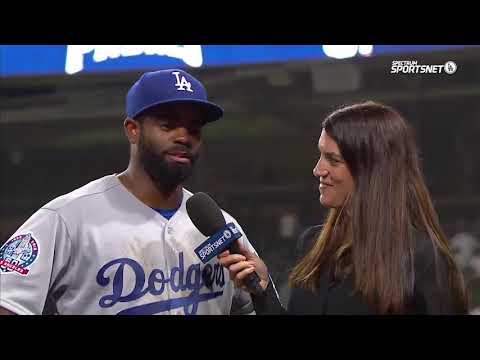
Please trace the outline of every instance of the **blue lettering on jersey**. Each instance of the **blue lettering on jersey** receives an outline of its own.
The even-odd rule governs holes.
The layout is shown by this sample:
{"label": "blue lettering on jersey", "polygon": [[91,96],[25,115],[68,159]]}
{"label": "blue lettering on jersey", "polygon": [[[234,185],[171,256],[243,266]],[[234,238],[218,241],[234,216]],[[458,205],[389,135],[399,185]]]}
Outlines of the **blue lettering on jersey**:
{"label": "blue lettering on jersey", "polygon": [[[220,264],[208,264],[201,269],[200,263],[190,265],[185,272],[183,252],[179,252],[178,266],[174,266],[170,271],[170,277],[166,277],[165,273],[160,269],[153,269],[147,279],[143,267],[133,259],[123,258],[113,260],[104,265],[97,274],[96,280],[99,285],[105,287],[111,283],[110,276],[106,276],[107,271],[116,267],[112,283],[112,293],[101,297],[99,301],[100,307],[105,308],[111,307],[120,302],[129,302],[139,299],[148,293],[155,295],[161,295],[165,290],[167,284],[174,293],[191,289],[191,294],[185,297],[170,299],[137,306],[122,311],[117,314],[144,315],[149,315],[163,312],[183,307],[185,314],[192,315],[197,313],[199,303],[222,295],[224,291],[212,291],[214,282],[218,287],[224,288],[225,282],[224,271]],[[134,272],[135,278],[133,289],[129,292],[124,290],[124,272],[127,268]],[[210,292],[200,294],[201,287],[208,287]]]}

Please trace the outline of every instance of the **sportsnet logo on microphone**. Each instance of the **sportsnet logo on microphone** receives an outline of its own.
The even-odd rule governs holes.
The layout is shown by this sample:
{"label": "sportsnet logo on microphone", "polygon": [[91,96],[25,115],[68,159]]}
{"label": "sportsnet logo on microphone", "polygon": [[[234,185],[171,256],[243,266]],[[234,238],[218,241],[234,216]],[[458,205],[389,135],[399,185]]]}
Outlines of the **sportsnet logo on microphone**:
{"label": "sportsnet logo on microphone", "polygon": [[206,263],[229,247],[231,243],[241,237],[242,233],[237,229],[233,223],[228,223],[222,228],[217,232],[211,236],[204,242],[194,250],[196,254],[199,258],[204,264]]}
{"label": "sportsnet logo on microphone", "polygon": [[424,65],[420,64],[416,61],[392,61],[391,69],[390,73],[393,74],[440,74],[445,73],[450,75],[455,73],[457,71],[457,67],[456,63],[452,61],[448,61],[444,64],[438,65]]}

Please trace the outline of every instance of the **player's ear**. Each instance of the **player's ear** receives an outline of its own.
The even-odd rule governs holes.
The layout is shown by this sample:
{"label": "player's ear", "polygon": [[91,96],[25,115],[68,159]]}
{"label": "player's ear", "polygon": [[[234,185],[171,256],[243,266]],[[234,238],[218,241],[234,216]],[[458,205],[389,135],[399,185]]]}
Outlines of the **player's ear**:
{"label": "player's ear", "polygon": [[125,134],[130,144],[136,144],[138,141],[140,134],[140,123],[136,120],[127,117],[124,121],[124,128]]}

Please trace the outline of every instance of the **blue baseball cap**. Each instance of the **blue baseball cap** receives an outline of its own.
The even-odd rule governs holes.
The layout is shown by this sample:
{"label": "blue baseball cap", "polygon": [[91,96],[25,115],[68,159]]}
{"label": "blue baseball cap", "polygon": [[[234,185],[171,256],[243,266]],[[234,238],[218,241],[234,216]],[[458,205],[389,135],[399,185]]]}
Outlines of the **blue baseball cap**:
{"label": "blue baseball cap", "polygon": [[205,88],[201,82],[185,71],[178,69],[170,69],[144,73],[129,90],[126,97],[126,113],[127,117],[134,118],[142,112],[154,106],[167,103],[184,102],[192,103],[196,104],[204,109],[206,114],[205,122],[209,122],[217,120],[223,116],[223,109],[219,106],[207,100],[207,93]]}

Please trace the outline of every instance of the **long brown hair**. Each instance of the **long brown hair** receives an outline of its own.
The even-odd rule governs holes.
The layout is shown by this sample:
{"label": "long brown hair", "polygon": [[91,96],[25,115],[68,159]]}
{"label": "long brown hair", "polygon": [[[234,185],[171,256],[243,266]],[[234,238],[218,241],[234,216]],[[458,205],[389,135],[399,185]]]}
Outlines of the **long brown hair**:
{"label": "long brown hair", "polygon": [[321,271],[333,264],[335,277],[353,274],[355,282],[355,290],[380,313],[403,313],[414,291],[414,262],[415,242],[414,229],[426,234],[433,244],[436,253],[446,260],[449,277],[449,283],[458,312],[466,313],[468,305],[463,278],[451,255],[446,237],[442,230],[423,177],[413,131],[399,113],[390,107],[369,101],[341,108],[328,116],[323,123],[323,129],[337,144],[354,180],[355,188],[340,208],[331,209],[325,223],[312,248],[294,268],[290,276],[290,281],[293,286],[308,288],[314,291]]}

